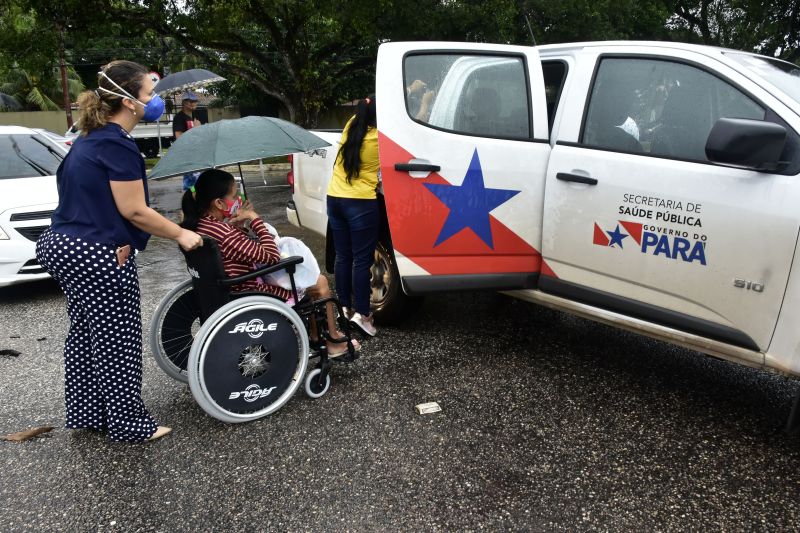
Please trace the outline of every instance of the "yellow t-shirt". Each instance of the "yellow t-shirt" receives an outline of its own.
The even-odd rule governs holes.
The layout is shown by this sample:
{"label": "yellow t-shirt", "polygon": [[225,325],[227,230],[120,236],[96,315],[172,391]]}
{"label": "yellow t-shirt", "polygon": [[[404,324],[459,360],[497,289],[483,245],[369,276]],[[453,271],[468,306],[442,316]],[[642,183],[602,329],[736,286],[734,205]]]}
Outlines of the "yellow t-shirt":
{"label": "yellow t-shirt", "polygon": [[[377,128],[369,127],[363,140],[360,152],[361,163],[358,175],[353,177],[348,184],[342,158],[337,155],[332,176],[327,192],[328,196],[357,199],[375,199],[377,195],[379,165]],[[346,140],[348,131],[353,119],[352,117],[345,127],[339,145],[339,150]]]}

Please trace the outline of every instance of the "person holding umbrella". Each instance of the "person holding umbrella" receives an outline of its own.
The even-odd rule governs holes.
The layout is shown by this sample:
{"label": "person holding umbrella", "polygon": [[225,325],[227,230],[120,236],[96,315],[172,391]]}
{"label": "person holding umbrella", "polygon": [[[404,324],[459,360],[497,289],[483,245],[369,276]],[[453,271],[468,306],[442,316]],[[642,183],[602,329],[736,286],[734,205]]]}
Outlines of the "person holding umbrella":
{"label": "person holding umbrella", "polygon": [[107,432],[113,441],[138,442],[158,438],[170,432],[170,428],[158,426],[146,409],[141,398],[142,352],[140,297],[135,251],[144,249],[151,234],[175,240],[186,251],[203,245],[201,237],[161,216],[148,205],[148,192],[144,161],[130,133],[140,120],[156,121],[163,112],[163,100],[153,92],[153,83],[145,67],[129,61],[113,61],[98,72],[98,89],[82,93],[78,102],[82,113],[80,122],[82,131],[56,173],[59,203],[51,218],[52,224],[37,241],[37,260],[56,280],[66,294],[70,327],[64,347],[65,368],[66,427],[72,429],[88,428]]}
{"label": "person holding umbrella", "polygon": [[[198,101],[197,96],[192,92],[187,92],[182,95],[181,111],[176,114],[173,120],[173,134],[176,140],[184,133],[194,127],[202,125],[200,121],[194,117],[194,110],[196,109]],[[191,189],[199,176],[199,172],[186,173],[183,177],[183,191]]]}

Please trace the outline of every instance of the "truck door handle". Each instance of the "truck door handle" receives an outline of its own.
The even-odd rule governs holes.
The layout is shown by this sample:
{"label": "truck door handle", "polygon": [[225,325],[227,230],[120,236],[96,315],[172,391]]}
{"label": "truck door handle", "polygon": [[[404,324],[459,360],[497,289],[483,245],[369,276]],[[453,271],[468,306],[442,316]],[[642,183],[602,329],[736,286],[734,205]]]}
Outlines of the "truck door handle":
{"label": "truck door handle", "polygon": [[439,165],[416,163],[396,163],[394,167],[396,171],[405,171],[410,172],[414,171],[423,172],[437,172],[441,170]]}
{"label": "truck door handle", "polygon": [[598,180],[594,178],[589,177],[575,174],[558,172],[556,176],[557,180],[580,183],[590,185],[598,185]]}

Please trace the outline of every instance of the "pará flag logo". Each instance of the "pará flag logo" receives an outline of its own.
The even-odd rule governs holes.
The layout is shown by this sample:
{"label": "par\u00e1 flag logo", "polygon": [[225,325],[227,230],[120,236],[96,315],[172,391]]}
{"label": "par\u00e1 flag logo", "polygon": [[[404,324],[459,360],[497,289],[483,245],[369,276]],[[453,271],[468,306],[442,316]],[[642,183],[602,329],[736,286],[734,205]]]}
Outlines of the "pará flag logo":
{"label": "par\u00e1 flag logo", "polygon": [[706,241],[702,239],[690,239],[690,234],[684,231],[648,226],[635,222],[618,220],[612,229],[605,229],[596,222],[594,223],[593,244],[606,247],[619,249],[636,248],[642,253],[657,256],[662,256],[675,260],[691,263],[697,262],[706,266]]}

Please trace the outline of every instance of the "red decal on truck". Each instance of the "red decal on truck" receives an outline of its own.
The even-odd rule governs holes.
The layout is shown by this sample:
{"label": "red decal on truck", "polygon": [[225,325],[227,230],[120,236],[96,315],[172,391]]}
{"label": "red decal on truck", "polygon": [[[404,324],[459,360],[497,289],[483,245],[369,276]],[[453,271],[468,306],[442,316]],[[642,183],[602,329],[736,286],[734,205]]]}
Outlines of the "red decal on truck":
{"label": "red decal on truck", "polygon": [[[412,178],[408,172],[394,170],[394,164],[409,161],[415,157],[379,131],[381,170],[387,213],[391,229],[392,243],[396,250],[431,274],[463,274],[523,272],[539,272],[543,269],[541,253],[488,212],[503,202],[510,200],[517,192],[484,187],[477,150],[471,160],[464,160],[465,183],[455,187],[434,171],[425,178]],[[466,191],[473,204],[462,208],[454,202],[463,201]]]}

